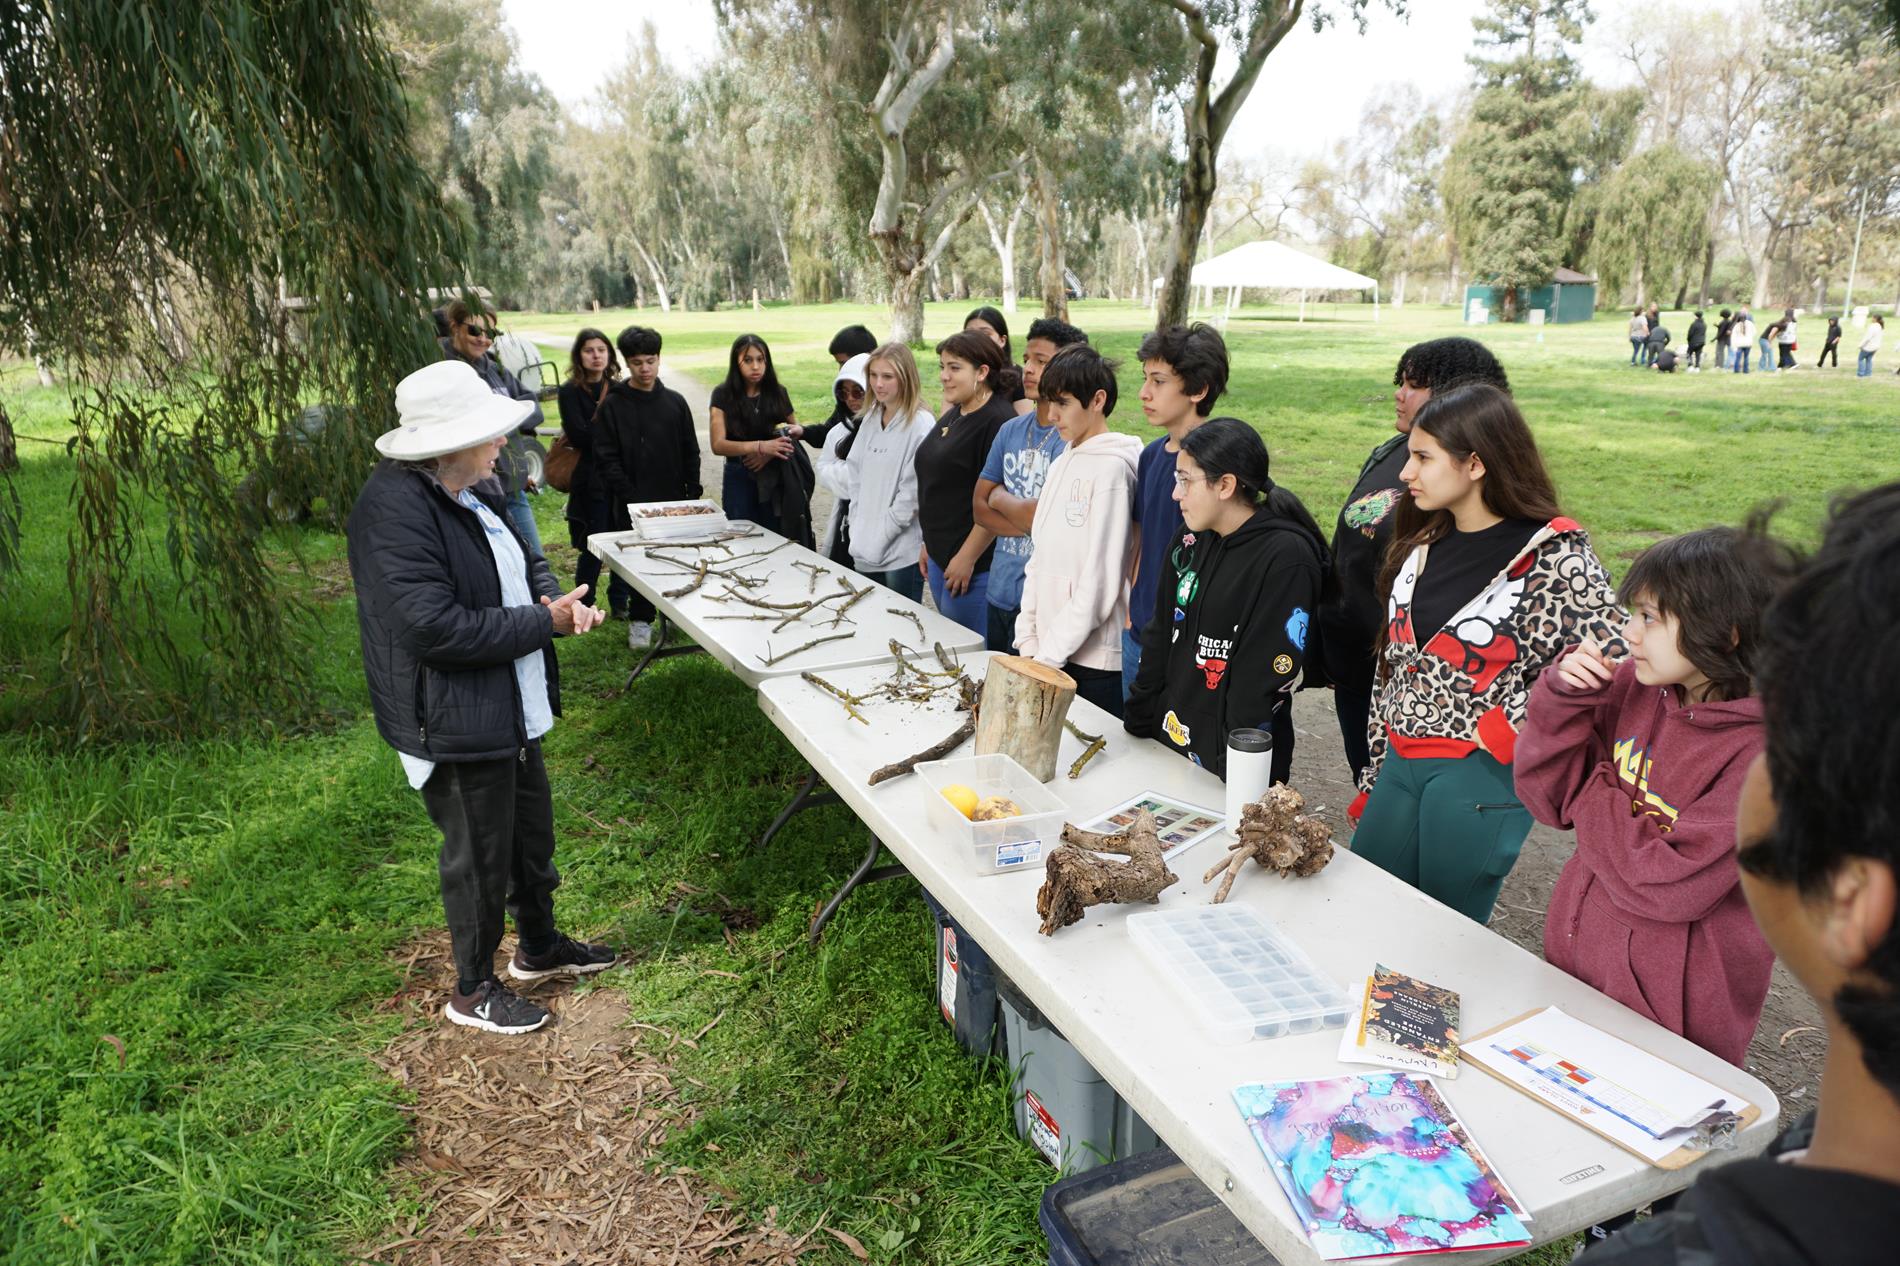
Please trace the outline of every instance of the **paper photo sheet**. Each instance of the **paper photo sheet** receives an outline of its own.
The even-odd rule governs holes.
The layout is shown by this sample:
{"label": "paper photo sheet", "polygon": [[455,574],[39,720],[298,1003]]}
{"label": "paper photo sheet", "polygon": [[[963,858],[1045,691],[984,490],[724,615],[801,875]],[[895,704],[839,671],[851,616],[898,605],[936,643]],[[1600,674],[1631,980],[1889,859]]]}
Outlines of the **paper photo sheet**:
{"label": "paper photo sheet", "polygon": [[1194,805],[1151,791],[1144,791],[1082,826],[1083,830],[1103,834],[1110,834],[1125,830],[1135,821],[1138,811],[1145,809],[1153,816],[1164,857],[1172,856],[1224,829],[1224,812]]}
{"label": "paper photo sheet", "polygon": [[1654,1163],[1695,1139],[1698,1126],[1713,1116],[1740,1112],[1746,1104],[1710,1083],[1552,1007],[1461,1046],[1463,1056]]}

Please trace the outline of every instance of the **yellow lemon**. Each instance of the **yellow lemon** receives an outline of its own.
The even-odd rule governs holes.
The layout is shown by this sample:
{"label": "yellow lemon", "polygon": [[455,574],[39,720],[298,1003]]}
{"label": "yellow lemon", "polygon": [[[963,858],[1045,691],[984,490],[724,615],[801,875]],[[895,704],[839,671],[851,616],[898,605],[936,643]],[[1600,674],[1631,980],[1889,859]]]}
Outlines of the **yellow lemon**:
{"label": "yellow lemon", "polygon": [[962,784],[952,784],[943,788],[940,794],[965,817],[970,819],[977,807],[979,798],[974,790]]}

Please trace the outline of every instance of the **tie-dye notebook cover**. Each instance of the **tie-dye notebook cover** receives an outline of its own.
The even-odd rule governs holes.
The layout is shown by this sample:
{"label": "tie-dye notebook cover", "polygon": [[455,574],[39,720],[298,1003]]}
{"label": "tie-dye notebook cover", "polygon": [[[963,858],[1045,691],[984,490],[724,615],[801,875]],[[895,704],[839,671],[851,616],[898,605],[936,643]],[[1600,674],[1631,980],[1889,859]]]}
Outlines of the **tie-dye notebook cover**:
{"label": "tie-dye notebook cover", "polygon": [[1522,1207],[1490,1165],[1429,1079],[1398,1073],[1375,1072],[1321,1080],[1247,1084],[1234,1090],[1235,1102],[1320,1256],[1326,1260],[1525,1245],[1530,1242]]}

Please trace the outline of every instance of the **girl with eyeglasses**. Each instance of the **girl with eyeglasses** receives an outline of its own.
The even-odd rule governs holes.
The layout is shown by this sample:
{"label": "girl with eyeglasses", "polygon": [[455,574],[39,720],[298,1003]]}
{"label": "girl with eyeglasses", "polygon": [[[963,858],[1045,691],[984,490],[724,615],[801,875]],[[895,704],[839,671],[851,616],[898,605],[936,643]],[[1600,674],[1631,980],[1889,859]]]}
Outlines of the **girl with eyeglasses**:
{"label": "girl with eyeglasses", "polygon": [[1327,572],[1327,550],[1319,527],[1297,496],[1272,482],[1266,445],[1251,426],[1234,417],[1211,419],[1182,436],[1174,470],[1175,496],[1184,523],[1166,550],[1154,608],[1143,630],[1140,666],[1125,708],[1124,727],[1131,734],[1152,738],[1224,779],[1228,732],[1242,727],[1273,731],[1272,782],[1286,782],[1293,754],[1290,700],[1307,666],[1312,626]]}

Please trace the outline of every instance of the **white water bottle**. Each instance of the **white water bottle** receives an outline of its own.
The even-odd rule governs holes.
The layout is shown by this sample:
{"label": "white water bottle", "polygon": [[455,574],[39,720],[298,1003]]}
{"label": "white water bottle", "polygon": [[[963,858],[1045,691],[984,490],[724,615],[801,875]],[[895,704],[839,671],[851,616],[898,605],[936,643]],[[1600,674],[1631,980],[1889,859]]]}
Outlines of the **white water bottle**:
{"label": "white water bottle", "polygon": [[1245,806],[1260,799],[1270,787],[1272,756],[1272,737],[1268,731],[1256,728],[1238,728],[1228,733],[1225,784],[1226,828],[1237,833]]}

